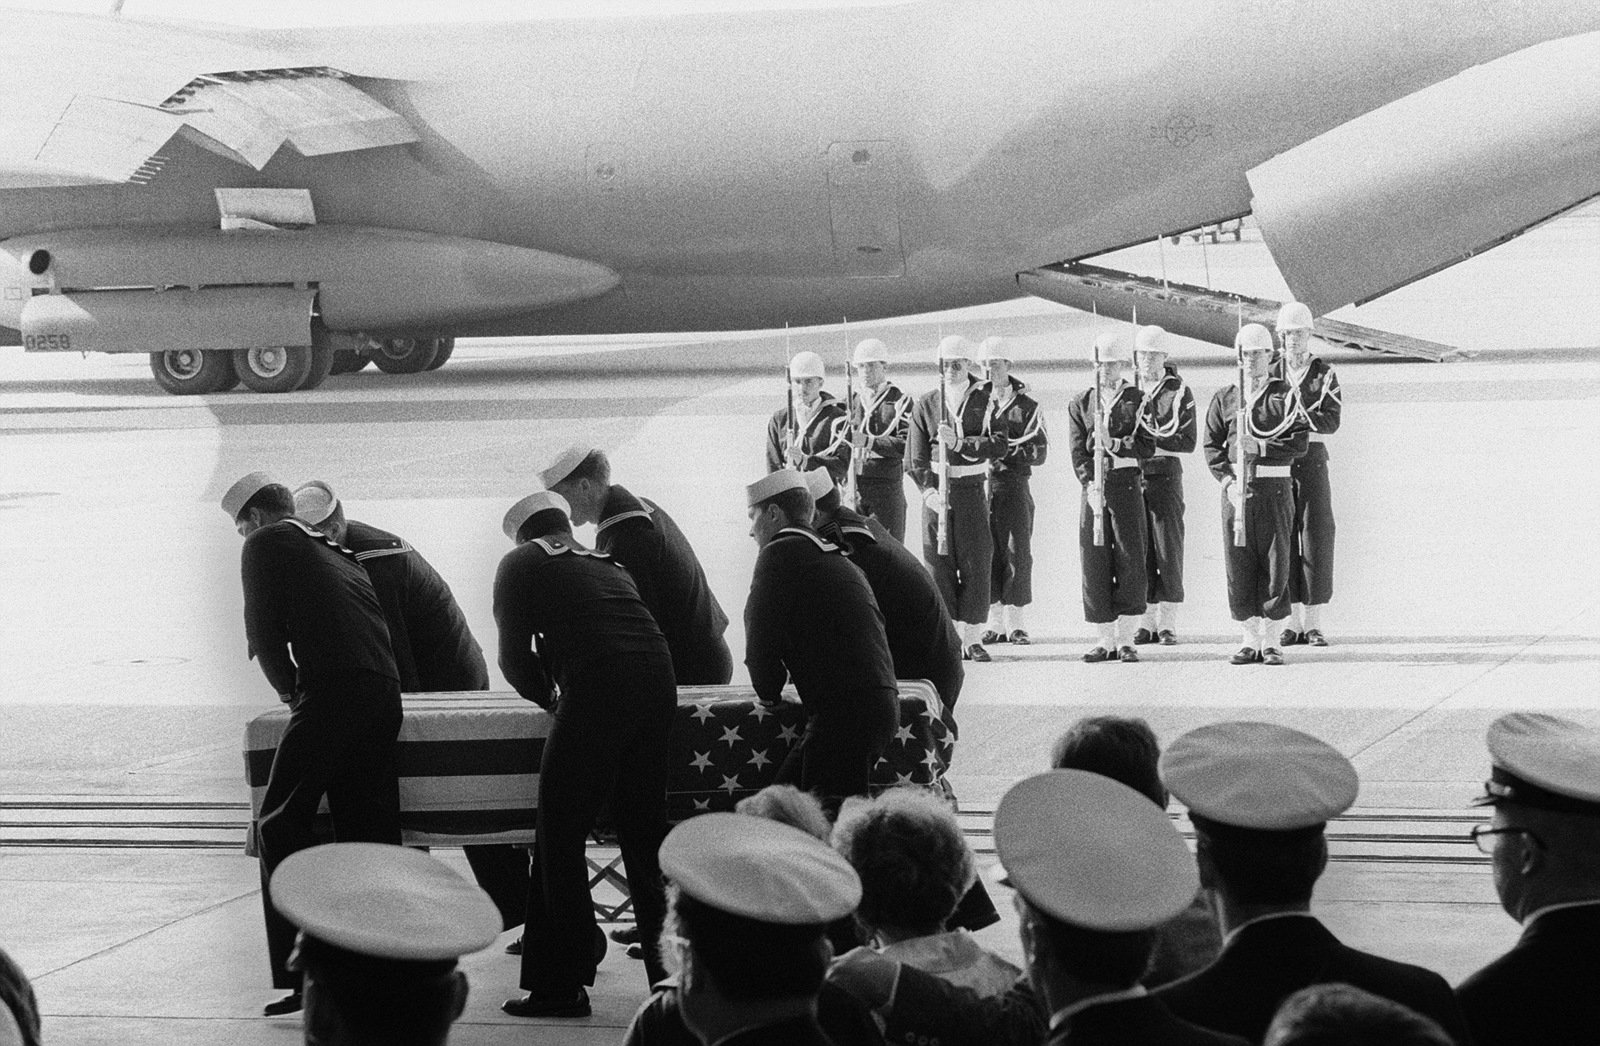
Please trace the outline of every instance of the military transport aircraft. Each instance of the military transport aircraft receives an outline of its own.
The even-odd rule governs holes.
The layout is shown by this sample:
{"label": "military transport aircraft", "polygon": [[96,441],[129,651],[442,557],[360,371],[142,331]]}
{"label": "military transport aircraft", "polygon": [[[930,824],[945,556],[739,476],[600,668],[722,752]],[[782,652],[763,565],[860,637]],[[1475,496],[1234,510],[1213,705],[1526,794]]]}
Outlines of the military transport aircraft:
{"label": "military transport aircraft", "polygon": [[456,337],[757,328],[856,321],[995,301],[1031,293],[1124,316],[1141,293],[1140,318],[1226,343],[1242,308],[1142,288],[1082,260],[1134,243],[1252,212],[1291,290],[1318,313],[1371,298],[1469,256],[1600,193],[1600,7],[1591,0],[930,0],[879,6],[543,18],[500,24],[260,30],[19,11],[0,12],[10,60],[0,70],[0,317],[31,351],[148,352],[159,385],[173,393],[313,388],[335,367],[413,371],[441,365]]}

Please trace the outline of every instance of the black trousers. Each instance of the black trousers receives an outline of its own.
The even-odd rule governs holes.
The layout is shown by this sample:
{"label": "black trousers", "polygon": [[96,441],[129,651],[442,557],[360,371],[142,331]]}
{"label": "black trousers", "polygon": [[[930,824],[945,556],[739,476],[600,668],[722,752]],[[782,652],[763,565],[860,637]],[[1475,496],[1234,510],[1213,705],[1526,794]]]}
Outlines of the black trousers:
{"label": "black trousers", "polygon": [[1146,568],[1147,583],[1146,594],[1148,603],[1166,602],[1181,603],[1185,597],[1183,577],[1185,532],[1184,515],[1183,472],[1180,459],[1173,457],[1154,457],[1144,465],[1144,496],[1148,538]]}
{"label": "black trousers", "polygon": [[670,658],[639,655],[620,663],[596,662],[585,666],[560,700],[541,764],[533,867],[528,899],[520,977],[521,987],[532,992],[563,992],[594,983],[596,926],[585,860],[587,840],[602,806],[610,808],[645,954],[645,969],[651,984],[666,976],[656,950],[667,905],[657,851],[666,832],[667,738],[676,708],[676,691]]}
{"label": "black trousers", "polygon": [[298,694],[292,703],[289,724],[277,748],[262,803],[258,831],[263,907],[273,987],[298,990],[302,978],[285,967],[296,937],[296,927],[273,907],[268,886],[271,874],[287,856],[320,843],[314,824],[323,796],[327,797],[335,840],[400,844],[399,795],[394,749],[402,718],[398,681],[373,673],[361,672],[335,682],[321,683]]}
{"label": "black trousers", "polygon": [[949,507],[949,555],[937,555],[938,515],[924,506],[922,513],[924,558],[953,620],[972,624],[983,624],[988,618],[993,554],[993,539],[989,527],[987,498],[981,476],[953,480],[946,495]]}
{"label": "black trousers", "polygon": [[903,473],[897,470],[893,476],[877,477],[860,476],[857,481],[857,510],[864,515],[875,516],[898,542],[904,543],[907,509]]}
{"label": "black trousers", "polygon": [[1290,614],[1290,548],[1294,506],[1291,480],[1287,478],[1258,478],[1251,481],[1246,506],[1245,546],[1235,546],[1233,536],[1234,511],[1231,501],[1225,494],[1222,498],[1222,512],[1225,565],[1230,613],[1234,620],[1243,621],[1255,616],[1275,621],[1283,620]]}
{"label": "black trousers", "polygon": [[1313,441],[1309,445],[1307,454],[1292,464],[1294,515],[1290,573],[1291,602],[1316,605],[1328,603],[1332,598],[1335,533],[1335,522],[1332,509],[1326,444]]}
{"label": "black trousers", "polygon": [[1032,585],[1033,559],[1031,548],[1035,509],[1028,476],[1007,475],[991,476],[989,491],[989,516],[993,547],[990,602],[1013,606],[1026,606],[1032,602]]}
{"label": "black trousers", "polygon": [[1082,570],[1082,591],[1085,619],[1092,624],[1110,624],[1122,616],[1143,614],[1146,608],[1146,522],[1141,473],[1135,466],[1107,470],[1105,492],[1105,545],[1096,546],[1093,539],[1094,515],[1089,509],[1087,485],[1080,503],[1079,539]]}

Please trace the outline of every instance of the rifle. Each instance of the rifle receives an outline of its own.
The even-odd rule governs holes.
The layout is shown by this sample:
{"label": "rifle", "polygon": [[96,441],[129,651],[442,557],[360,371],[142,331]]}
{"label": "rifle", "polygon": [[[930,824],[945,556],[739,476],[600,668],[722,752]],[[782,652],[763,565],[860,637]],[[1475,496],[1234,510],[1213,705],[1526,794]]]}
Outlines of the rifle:
{"label": "rifle", "polygon": [[858,394],[856,369],[848,356],[845,363],[847,383],[846,390],[850,439],[849,458],[844,499],[847,506],[858,509],[858,487],[863,455],[857,445],[857,441],[864,425],[864,404]]}
{"label": "rifle", "polygon": [[[935,442],[938,454],[937,469],[941,502],[937,520],[936,541],[936,551],[939,556],[949,555],[949,513],[950,483],[949,450],[935,432]],[[939,417],[941,430],[949,422],[948,407],[943,378],[942,360],[936,360],[937,374],[936,394],[940,409]]]}
{"label": "rifle", "polygon": [[786,321],[786,335],[785,352],[786,358],[785,377],[788,411],[788,442],[785,455],[785,464],[798,469],[798,461],[790,462],[790,458],[798,458],[800,445],[800,430],[795,405],[792,370],[792,356],[789,350],[788,335],[788,325]]}
{"label": "rifle", "polygon": [[1101,378],[1098,345],[1094,354],[1094,366],[1092,390],[1092,399],[1094,431],[1091,444],[1094,457],[1094,470],[1093,489],[1099,494],[1100,508],[1094,513],[1093,526],[1093,542],[1096,547],[1102,547],[1106,544],[1105,527],[1105,506],[1104,499],[1107,469],[1106,446],[1109,441],[1109,429],[1104,399],[1100,390]]}
{"label": "rifle", "polygon": [[1249,409],[1246,384],[1247,368],[1243,347],[1236,347],[1237,367],[1238,408],[1235,421],[1236,439],[1235,483],[1240,484],[1241,495],[1233,523],[1233,540],[1235,547],[1244,547],[1246,543],[1246,509],[1250,492],[1247,471],[1249,467],[1246,451],[1246,441],[1250,438]]}

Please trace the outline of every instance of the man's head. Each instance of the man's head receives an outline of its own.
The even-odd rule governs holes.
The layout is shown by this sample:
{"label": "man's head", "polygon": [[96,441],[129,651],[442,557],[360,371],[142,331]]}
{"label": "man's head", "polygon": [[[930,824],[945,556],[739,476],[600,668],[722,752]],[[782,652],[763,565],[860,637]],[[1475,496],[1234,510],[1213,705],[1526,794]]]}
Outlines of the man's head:
{"label": "man's head", "polygon": [[1436,1022],[1400,1004],[1343,983],[1324,983],[1301,989],[1284,1000],[1266,1033],[1262,1046],[1450,1046],[1454,1041]]}
{"label": "man's head", "polygon": [[294,498],[289,488],[265,472],[251,472],[237,481],[222,496],[221,507],[233,521],[239,534],[246,537],[267,524],[295,516]]}
{"label": "man's head", "polygon": [[1133,349],[1135,366],[1142,382],[1148,386],[1154,385],[1164,377],[1166,364],[1171,354],[1171,337],[1161,326],[1147,325],[1138,328]]}
{"label": "man's head", "polygon": [[867,338],[856,344],[851,363],[856,369],[859,380],[868,388],[876,388],[885,381],[888,362],[887,346],[878,338]]}
{"label": "man's head", "polygon": [[814,1000],[832,955],[826,933],[828,924],[853,912],[860,900],[860,882],[848,863],[824,843],[797,829],[774,821],[739,814],[713,813],[690,818],[673,829],[660,846],[661,869],[670,882],[668,923],[663,938],[663,958],[680,973],[680,1004],[686,1024],[708,1042],[718,1037],[727,1010],[808,1005]]}
{"label": "man's head", "polygon": [[1156,942],[1155,928],[1190,905],[1199,885],[1193,860],[1172,821],[1139,792],[1101,775],[1079,770],[1056,770],[1020,781],[1003,796],[994,816],[994,842],[1010,883],[1016,889],[1022,942],[1030,977],[1054,1009],[1095,992],[1132,987],[1143,975]]}
{"label": "man's head", "polygon": [[1092,351],[1092,357],[1096,372],[1096,381],[1103,392],[1112,392],[1128,381],[1132,370],[1132,354],[1123,337],[1114,331],[1105,331],[1096,336]]}
{"label": "man's head", "polygon": [[425,853],[400,847],[368,843],[336,843],[302,850],[281,862],[269,885],[272,904],[301,930],[289,966],[303,975],[305,1042],[312,1046],[438,1046],[447,1040],[450,1026],[462,1011],[468,994],[465,976],[456,968],[458,957],[481,950],[494,940],[501,927],[501,916],[486,893]]}
{"label": "man's head", "polygon": [[325,481],[311,480],[294,490],[295,515],[304,522],[318,529],[328,537],[340,544],[344,543],[348,530],[348,523],[342,507],[342,503]]}
{"label": "man's head", "polygon": [[1160,758],[1161,778],[1172,794],[1189,808],[1197,839],[1201,881],[1234,905],[1299,911],[1309,905],[1314,885],[1326,864],[1327,852],[1323,831],[1326,821],[1353,805],[1360,785],[1355,769],[1346,757],[1315,737],[1274,723],[1222,722],[1197,729],[1177,738]]}
{"label": "man's head", "polygon": [[959,335],[951,335],[943,338],[938,345],[937,353],[943,382],[948,386],[958,388],[968,383],[970,366],[975,355],[975,349],[969,339]]}
{"label": "man's head", "polygon": [[1302,370],[1308,365],[1311,355],[1310,349],[1314,327],[1313,319],[1309,308],[1301,302],[1289,301],[1280,308],[1276,322],[1276,330],[1282,345],[1288,367],[1296,372]]}
{"label": "man's head", "polygon": [[1051,758],[1051,768],[1081,770],[1100,774],[1125,785],[1144,795],[1162,809],[1166,808],[1168,796],[1159,774],[1160,746],[1148,723],[1144,719],[1113,716],[1095,716],[1078,719],[1055,743]]}
{"label": "man's head", "polygon": [[747,501],[748,515],[751,525],[749,533],[759,547],[764,546],[781,530],[787,527],[809,527],[816,509],[805,478],[798,470],[780,469],[747,486]]}
{"label": "man's head", "polygon": [[575,524],[590,524],[598,522],[610,489],[611,477],[609,462],[603,451],[588,444],[574,444],[563,449],[537,473],[545,489],[562,496],[568,502],[570,520]]}
{"label": "man's head", "polygon": [[520,500],[510,507],[503,518],[502,531],[518,546],[541,536],[571,534],[570,508],[562,496],[551,491],[539,491]]}
{"label": "man's head", "polygon": [[1496,889],[1506,913],[1522,922],[1547,905],[1600,899],[1600,772],[1600,732],[1554,715],[1515,713],[1498,718],[1489,728],[1487,742],[1492,762],[1491,776],[1476,804],[1494,806],[1489,830],[1475,829],[1474,838],[1491,857]]}
{"label": "man's head", "polygon": [[789,377],[795,398],[802,404],[809,407],[815,404],[820,396],[826,375],[825,363],[817,353],[810,351],[803,351],[798,353],[790,360],[788,369]]}
{"label": "man's head", "polygon": [[1247,379],[1252,387],[1259,386],[1268,378],[1275,349],[1270,330],[1259,324],[1246,324],[1237,332],[1234,344],[1244,365]]}
{"label": "man's head", "polygon": [[1011,364],[1014,357],[1012,349],[1008,340],[999,336],[992,336],[984,339],[979,345],[977,362],[985,369],[988,379],[996,389],[1000,389],[1009,381]]}

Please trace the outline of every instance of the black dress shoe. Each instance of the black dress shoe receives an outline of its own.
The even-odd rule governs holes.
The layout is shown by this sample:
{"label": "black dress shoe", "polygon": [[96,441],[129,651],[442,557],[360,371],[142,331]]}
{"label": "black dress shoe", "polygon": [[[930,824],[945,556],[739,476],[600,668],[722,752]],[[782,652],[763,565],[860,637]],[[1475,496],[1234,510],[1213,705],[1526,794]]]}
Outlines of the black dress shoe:
{"label": "black dress shoe", "polygon": [[1265,647],[1261,652],[1260,659],[1263,664],[1270,665],[1284,665],[1284,660],[1281,651],[1273,647]]}
{"label": "black dress shoe", "polygon": [[1323,633],[1320,629],[1308,629],[1303,635],[1304,642],[1313,647],[1325,647],[1329,645]]}
{"label": "black dress shoe", "polygon": [[994,630],[986,630],[981,633],[980,642],[984,644],[993,644],[1006,642],[1007,638],[1005,634]]}
{"label": "black dress shoe", "polygon": [[1118,658],[1121,663],[1136,663],[1140,661],[1140,656],[1134,647],[1130,645],[1122,645],[1118,651]]}
{"label": "black dress shoe", "polygon": [[1246,646],[1241,648],[1229,658],[1230,664],[1237,665],[1255,664],[1261,661],[1262,657],[1261,653],[1254,648]]}
{"label": "black dress shoe", "polygon": [[504,950],[506,954],[520,956],[523,951],[523,937],[519,935],[520,936],[507,945]]}
{"label": "black dress shoe", "polygon": [[269,1017],[280,1016],[298,1012],[303,1009],[302,993],[296,991],[276,1001],[266,1004],[263,1008],[263,1015]]}
{"label": "black dress shoe", "polygon": [[1303,634],[1291,628],[1287,628],[1282,631],[1279,637],[1280,645],[1285,647],[1299,644],[1306,641]]}
{"label": "black dress shoe", "polygon": [[565,1018],[587,1017],[591,1015],[590,1001],[586,991],[581,986],[573,993],[562,993],[554,995],[530,993],[519,998],[506,1000],[501,1006],[502,1011],[515,1017],[532,1018],[542,1017]]}
{"label": "black dress shoe", "polygon": [[623,945],[638,944],[641,939],[641,934],[637,923],[617,927],[608,933],[611,940]]}
{"label": "black dress shoe", "polygon": [[1030,645],[1031,641],[1029,634],[1024,630],[1020,629],[1016,629],[1011,632],[1007,638],[1009,642],[1015,645]]}
{"label": "black dress shoe", "polygon": [[1158,642],[1158,634],[1154,631],[1147,628],[1141,627],[1136,630],[1133,639],[1134,644],[1139,645],[1144,645]]}
{"label": "black dress shoe", "polygon": [[975,662],[982,663],[992,662],[992,658],[981,644],[972,644],[967,650],[967,658]]}
{"label": "black dress shoe", "polygon": [[1082,660],[1087,663],[1100,663],[1113,659],[1113,653],[1105,647],[1097,645],[1082,656]]}
{"label": "black dress shoe", "polygon": [[1178,644],[1178,639],[1174,630],[1170,629],[1161,629],[1158,634],[1158,640],[1161,646],[1174,646]]}

